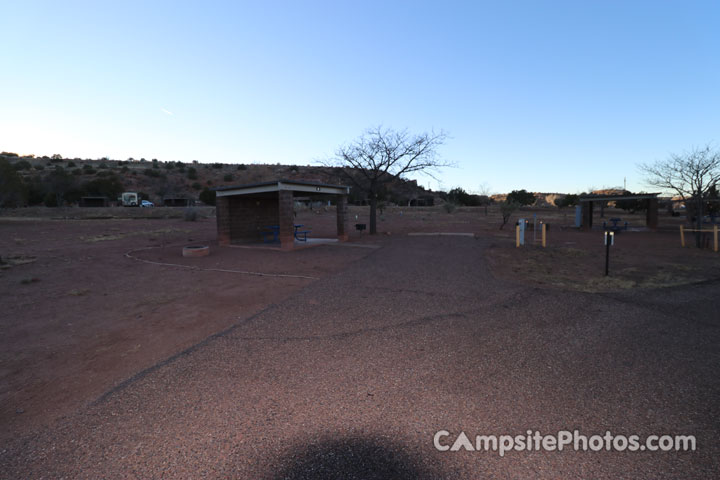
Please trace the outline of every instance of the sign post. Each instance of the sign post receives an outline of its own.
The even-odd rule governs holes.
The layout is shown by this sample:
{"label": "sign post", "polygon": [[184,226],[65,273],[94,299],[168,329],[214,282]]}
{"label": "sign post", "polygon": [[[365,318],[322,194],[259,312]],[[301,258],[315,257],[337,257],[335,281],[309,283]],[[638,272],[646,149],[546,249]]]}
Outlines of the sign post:
{"label": "sign post", "polygon": [[604,231],[604,240],[606,248],[605,271],[605,276],[609,276],[609,258],[610,246],[614,244],[614,233],[616,232],[610,231]]}

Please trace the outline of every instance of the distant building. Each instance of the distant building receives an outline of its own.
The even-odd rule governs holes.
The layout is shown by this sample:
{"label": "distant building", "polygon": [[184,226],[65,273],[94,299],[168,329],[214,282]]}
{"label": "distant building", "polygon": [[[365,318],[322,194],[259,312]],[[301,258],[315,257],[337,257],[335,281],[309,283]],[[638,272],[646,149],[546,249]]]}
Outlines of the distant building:
{"label": "distant building", "polygon": [[81,197],[79,204],[80,207],[109,207],[109,199],[104,196],[89,196],[87,197]]}
{"label": "distant building", "polygon": [[187,197],[175,196],[165,196],[163,199],[163,205],[167,207],[189,207],[195,205],[195,200]]}

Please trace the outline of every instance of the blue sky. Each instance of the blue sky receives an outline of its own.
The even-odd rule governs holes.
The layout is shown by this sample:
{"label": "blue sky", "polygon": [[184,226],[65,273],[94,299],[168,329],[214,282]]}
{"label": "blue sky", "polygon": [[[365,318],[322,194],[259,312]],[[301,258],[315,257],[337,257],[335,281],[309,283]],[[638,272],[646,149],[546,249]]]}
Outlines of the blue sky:
{"label": "blue sky", "polygon": [[621,186],[625,176],[630,190],[646,189],[635,165],[709,143],[720,148],[720,1],[498,1],[494,2],[338,1],[330,2],[297,1],[219,2],[48,2],[16,1],[0,3],[2,74],[0,78],[0,150],[71,157],[152,158],[204,162],[312,164],[331,155],[339,145],[355,139],[368,127],[379,125],[414,132],[446,130],[451,137],[439,153],[458,166],[440,172],[441,183],[419,176],[422,185],[447,189],[459,186],[474,192],[484,183],[495,193],[522,188],[534,191],[580,192],[590,188]]}

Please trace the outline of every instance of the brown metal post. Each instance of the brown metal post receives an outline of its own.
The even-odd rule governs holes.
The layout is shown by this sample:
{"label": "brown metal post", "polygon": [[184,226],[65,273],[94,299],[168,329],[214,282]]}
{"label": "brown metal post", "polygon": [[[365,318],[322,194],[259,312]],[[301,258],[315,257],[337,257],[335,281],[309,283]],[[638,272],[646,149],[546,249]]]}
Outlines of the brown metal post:
{"label": "brown metal post", "polygon": [[582,202],[582,230],[587,231],[592,230],[593,210],[593,201]]}
{"label": "brown metal post", "polygon": [[685,247],[685,242],[684,229],[683,225],[680,225],[680,233],[681,243],[681,247]]}
{"label": "brown metal post", "polygon": [[646,216],[646,221],[647,227],[653,230],[656,230],[658,225],[658,198],[648,198],[648,204]]}
{"label": "brown metal post", "polygon": [[279,204],[278,215],[279,238],[282,250],[292,250],[294,247],[294,201],[293,192],[288,190],[280,190],[278,193],[278,200]]}
{"label": "brown metal post", "polygon": [[348,241],[347,224],[347,195],[339,195],[337,198],[336,210],[337,220],[337,237],[339,241]]}

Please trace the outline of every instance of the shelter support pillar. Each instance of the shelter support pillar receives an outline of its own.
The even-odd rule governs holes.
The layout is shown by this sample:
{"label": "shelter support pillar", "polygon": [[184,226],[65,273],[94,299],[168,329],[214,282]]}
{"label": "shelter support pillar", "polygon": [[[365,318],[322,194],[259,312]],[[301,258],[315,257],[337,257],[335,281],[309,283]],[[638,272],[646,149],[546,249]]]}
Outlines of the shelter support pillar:
{"label": "shelter support pillar", "polygon": [[593,210],[593,202],[591,201],[581,202],[582,208],[582,230],[587,231],[592,230]]}
{"label": "shelter support pillar", "polygon": [[294,201],[293,192],[288,190],[280,190],[278,193],[278,200],[279,204],[278,213],[279,238],[282,250],[292,250],[294,247]]}
{"label": "shelter support pillar", "polygon": [[223,197],[221,196],[216,198],[216,210],[217,232],[219,245],[229,245],[231,242],[231,225],[230,206],[229,197]]}
{"label": "shelter support pillar", "polygon": [[336,208],[337,216],[337,236],[339,241],[348,241],[347,224],[347,195],[339,195],[337,199],[337,204]]}
{"label": "shelter support pillar", "polygon": [[658,223],[658,198],[649,198],[648,201],[646,217],[646,221],[647,227],[653,230],[657,229]]}

